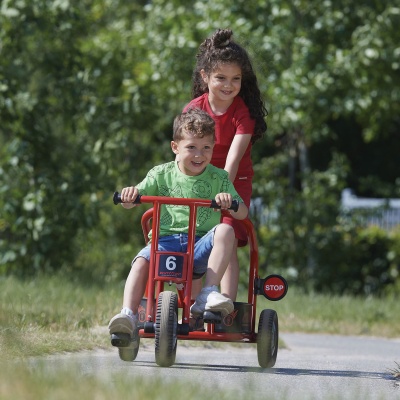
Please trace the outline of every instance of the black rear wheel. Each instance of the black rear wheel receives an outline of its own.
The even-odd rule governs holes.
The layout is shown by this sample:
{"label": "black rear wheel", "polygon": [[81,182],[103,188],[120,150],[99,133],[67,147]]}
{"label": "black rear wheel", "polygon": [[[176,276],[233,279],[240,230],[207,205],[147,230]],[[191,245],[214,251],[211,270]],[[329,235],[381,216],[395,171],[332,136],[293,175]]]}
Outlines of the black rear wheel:
{"label": "black rear wheel", "polygon": [[155,357],[157,365],[164,367],[168,367],[174,364],[176,356],[177,344],[178,312],[178,297],[176,293],[169,291],[165,291],[160,293],[158,300],[157,307],[155,330]]}
{"label": "black rear wheel", "polygon": [[257,337],[257,352],[259,365],[263,368],[270,368],[274,366],[276,362],[278,349],[278,337],[279,333],[278,326],[278,318],[277,314],[274,310],[266,309],[261,312],[259,321]]}

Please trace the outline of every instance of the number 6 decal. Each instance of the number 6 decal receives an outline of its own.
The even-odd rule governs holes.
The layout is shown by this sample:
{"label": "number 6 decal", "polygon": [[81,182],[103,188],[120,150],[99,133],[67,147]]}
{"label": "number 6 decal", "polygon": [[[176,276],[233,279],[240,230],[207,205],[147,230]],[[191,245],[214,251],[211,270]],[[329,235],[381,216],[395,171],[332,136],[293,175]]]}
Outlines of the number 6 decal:
{"label": "number 6 decal", "polygon": [[176,257],[172,256],[169,256],[166,260],[166,265],[167,270],[172,271],[176,269]]}

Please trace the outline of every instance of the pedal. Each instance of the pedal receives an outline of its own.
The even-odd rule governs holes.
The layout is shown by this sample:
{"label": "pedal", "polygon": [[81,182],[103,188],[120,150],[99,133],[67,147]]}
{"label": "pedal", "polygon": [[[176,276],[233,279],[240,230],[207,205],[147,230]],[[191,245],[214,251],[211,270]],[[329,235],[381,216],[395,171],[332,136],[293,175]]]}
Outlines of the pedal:
{"label": "pedal", "polygon": [[205,323],[212,323],[217,324],[222,322],[222,316],[221,312],[219,312],[205,311],[203,314],[203,318]]}
{"label": "pedal", "polygon": [[180,335],[185,335],[185,336],[189,335],[190,329],[189,324],[187,323],[185,324],[178,324],[177,329],[177,334]]}
{"label": "pedal", "polygon": [[130,335],[131,334],[123,333],[113,333],[115,334],[111,334],[111,342],[112,346],[119,347],[128,347],[131,345],[132,339]]}

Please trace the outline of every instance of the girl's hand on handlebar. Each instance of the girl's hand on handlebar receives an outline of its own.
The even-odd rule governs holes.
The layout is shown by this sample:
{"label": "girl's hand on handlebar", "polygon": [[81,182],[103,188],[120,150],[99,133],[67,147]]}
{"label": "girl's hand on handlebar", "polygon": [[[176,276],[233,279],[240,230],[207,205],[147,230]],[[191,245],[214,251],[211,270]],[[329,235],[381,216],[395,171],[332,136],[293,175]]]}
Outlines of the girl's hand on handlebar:
{"label": "girl's hand on handlebar", "polygon": [[131,208],[135,206],[136,205],[131,203],[135,201],[135,200],[139,193],[138,189],[136,187],[132,186],[131,187],[127,187],[122,189],[120,195],[122,203],[121,203],[124,208]]}
{"label": "girl's hand on handlebar", "polygon": [[227,209],[231,206],[232,202],[232,195],[228,193],[220,193],[216,195],[215,198],[216,203],[220,206],[222,210],[226,210]]}

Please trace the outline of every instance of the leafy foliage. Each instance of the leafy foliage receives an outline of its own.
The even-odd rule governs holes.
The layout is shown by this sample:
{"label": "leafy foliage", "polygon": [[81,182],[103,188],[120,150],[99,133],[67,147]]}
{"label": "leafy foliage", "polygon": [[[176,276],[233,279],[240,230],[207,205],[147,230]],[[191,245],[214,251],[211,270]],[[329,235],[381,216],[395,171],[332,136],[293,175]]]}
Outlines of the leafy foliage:
{"label": "leafy foliage", "polygon": [[[367,195],[391,197],[400,195],[396,158],[399,145],[400,69],[400,8],[389,1],[343,0],[339,2],[294,0],[238,0],[228,6],[224,0],[209,2],[173,0],[136,1],[88,0],[82,1],[4,0],[0,6],[0,274],[10,273],[23,275],[56,269],[68,269],[92,279],[123,277],[130,261],[120,262],[143,244],[141,230],[131,228],[138,225],[140,213],[127,214],[112,206],[110,198],[115,188],[138,182],[152,165],[172,159],[169,146],[173,118],[190,99],[191,75],[198,44],[217,28],[231,27],[235,34],[235,39],[246,47],[252,57],[269,113],[267,136],[254,147],[253,156],[256,165],[255,196],[261,196],[272,214],[267,225],[259,224],[263,259],[280,269],[290,266],[296,277],[326,279],[316,273],[319,264],[329,260],[336,238],[342,243],[339,203],[340,191],[347,186]],[[382,153],[386,155],[386,163],[379,162]],[[354,255],[356,265],[365,262]]]}

